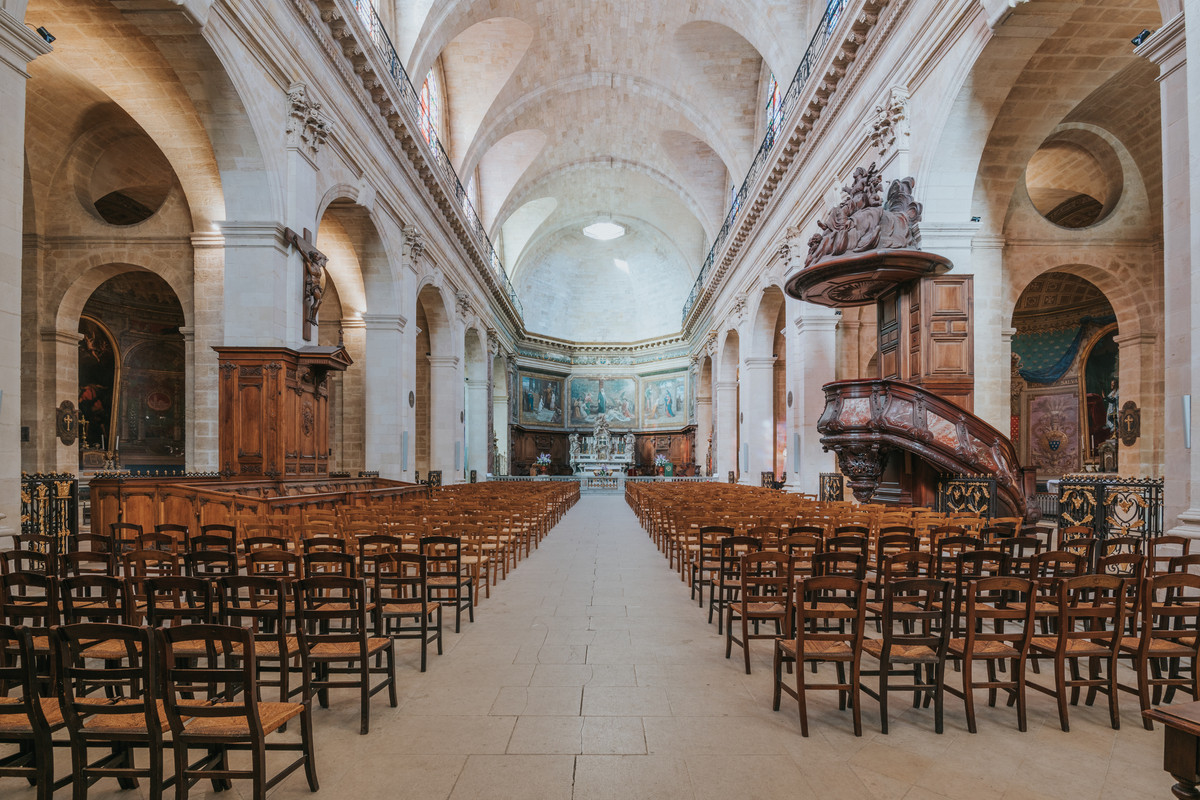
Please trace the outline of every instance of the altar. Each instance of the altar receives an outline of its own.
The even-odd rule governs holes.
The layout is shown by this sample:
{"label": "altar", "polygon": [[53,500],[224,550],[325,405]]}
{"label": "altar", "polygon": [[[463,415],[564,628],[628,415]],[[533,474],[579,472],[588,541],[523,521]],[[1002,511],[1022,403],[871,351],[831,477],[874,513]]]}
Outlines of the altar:
{"label": "altar", "polygon": [[610,430],[608,420],[602,416],[597,419],[591,435],[572,433],[568,436],[570,449],[569,458],[573,473],[582,476],[601,476],[623,474],[634,463],[635,439],[633,432],[622,435],[613,434]]}

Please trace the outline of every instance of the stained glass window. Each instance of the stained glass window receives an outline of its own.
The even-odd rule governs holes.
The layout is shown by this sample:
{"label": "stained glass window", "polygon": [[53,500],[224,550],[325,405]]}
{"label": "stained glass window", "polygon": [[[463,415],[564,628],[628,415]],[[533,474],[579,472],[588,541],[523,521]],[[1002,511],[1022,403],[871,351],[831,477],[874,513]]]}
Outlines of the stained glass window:
{"label": "stained glass window", "polygon": [[431,69],[427,75],[421,89],[419,98],[420,106],[420,130],[424,139],[431,144],[438,136],[441,127],[442,111],[441,92],[435,68]]}
{"label": "stained glass window", "polygon": [[766,139],[772,142],[779,126],[782,122],[782,114],[781,93],[779,85],[773,73],[769,79],[767,90],[766,115]]}

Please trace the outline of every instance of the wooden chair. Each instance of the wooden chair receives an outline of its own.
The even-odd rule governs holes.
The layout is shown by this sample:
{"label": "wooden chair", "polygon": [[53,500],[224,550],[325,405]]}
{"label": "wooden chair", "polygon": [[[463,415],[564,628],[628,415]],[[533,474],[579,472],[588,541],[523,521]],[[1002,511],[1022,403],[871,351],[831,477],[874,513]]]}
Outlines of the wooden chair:
{"label": "wooden chair", "polygon": [[[837,575],[809,578],[791,585],[784,615],[795,618],[794,638],[789,635],[775,639],[773,664],[773,709],[779,711],[782,692],[797,700],[802,736],[808,737],[807,693],[810,689],[838,691],[839,710],[845,710],[848,703],[852,710],[855,735],[862,736],[860,685],[860,672],[867,586],[863,580]],[[836,679],[832,682],[817,683],[806,679],[804,664],[816,666],[822,662],[833,662],[836,667]],[[783,664],[795,665],[796,689],[784,684]]]}
{"label": "wooden chair", "polygon": [[[751,673],[749,641],[757,639],[774,639],[784,635],[783,624],[791,625],[790,620],[786,620],[787,595],[792,578],[790,557],[777,551],[749,552],[742,556],[739,569],[740,589],[736,602],[727,603],[726,636],[726,659],[730,658],[733,644],[737,644],[743,650],[746,675]],[[733,624],[736,618],[741,622],[741,639],[735,637]],[[758,633],[762,623],[771,623],[772,633]],[[750,632],[751,622],[755,632]]]}
{"label": "wooden chair", "polygon": [[1007,555],[1010,574],[1019,577],[1032,577],[1034,573],[1033,564],[1034,558],[1041,553],[1043,544],[1040,538],[1032,536],[1014,536],[1002,540],[999,544],[999,549]]}
{"label": "wooden chair", "polygon": [[[1017,706],[1018,728],[1023,732],[1027,731],[1026,661],[1034,628],[1033,606],[1025,603],[1023,608],[1012,607],[1014,597],[1031,595],[1034,590],[1032,580],[1001,576],[982,578],[967,584],[965,596],[965,622],[962,635],[949,639],[948,655],[951,660],[959,662],[963,682],[961,691],[947,685],[945,690],[964,700],[969,733],[977,733],[973,693],[979,689],[988,689],[988,706],[996,706],[997,690],[1004,689]],[[977,660],[986,663],[987,680],[982,682],[975,679],[973,666]],[[1000,680],[997,673],[997,664],[1009,663],[1008,680]],[[990,624],[992,632],[985,630]]]}
{"label": "wooden chair", "polygon": [[129,550],[136,549],[136,541],[143,533],[143,527],[139,524],[120,522],[110,523],[110,549],[119,556]]}
{"label": "wooden chair", "polygon": [[1148,540],[1148,555],[1147,574],[1152,575],[1165,574],[1168,570],[1169,561],[1173,557],[1190,555],[1193,540],[1188,537],[1173,535],[1164,535]]}
{"label": "wooden chair", "polygon": [[238,537],[236,526],[224,524],[207,524],[200,526],[199,533],[189,538],[188,543],[189,551],[216,549],[232,552],[236,552]]}
{"label": "wooden chair", "polygon": [[[166,722],[159,713],[157,677],[154,672],[150,628],[107,623],[79,623],[52,627],[51,633],[54,667],[64,720],[69,733],[76,800],[83,800],[90,785],[105,777],[117,777],[122,789],[137,788],[137,777],[149,780],[148,798],[158,800],[171,781],[163,778],[163,738]],[[149,762],[144,768],[135,764],[134,751],[145,748]],[[110,750],[110,754],[89,762],[88,751],[96,747]],[[104,686],[104,698],[91,694],[96,686]],[[103,651],[102,661],[93,654]]]}
{"label": "wooden chair", "polygon": [[189,525],[180,523],[162,523],[154,525],[154,532],[157,534],[166,534],[172,537],[174,544],[172,551],[178,554],[186,552],[189,538],[191,534],[191,530]]}
{"label": "wooden chair", "polygon": [[[215,786],[227,786],[231,779],[250,779],[254,800],[265,800],[267,791],[300,767],[304,767],[310,790],[316,792],[319,786],[314,763],[310,697],[304,690],[302,702],[261,702],[254,688],[257,684],[255,638],[252,631],[235,626],[193,624],[157,630],[156,638],[161,664],[161,693],[165,715],[172,733],[178,800],[187,800],[190,788],[198,781],[211,777]],[[301,742],[272,742],[267,739],[296,717],[300,717]],[[266,752],[289,751],[300,756],[268,778]],[[238,750],[249,751],[251,765],[249,770],[231,770],[227,753]],[[205,758],[189,764],[191,750],[206,750]]]}
{"label": "wooden chair", "polygon": [[[882,733],[888,734],[888,699],[890,691],[897,689],[913,692],[913,707],[933,701],[936,733],[943,732],[943,716],[945,665],[951,627],[950,623],[952,586],[950,581],[922,578],[894,580],[886,586],[882,611],[883,636],[879,639],[868,638],[863,641],[863,652],[876,660],[880,666],[874,670],[861,670],[861,676],[878,676],[877,691],[864,684],[861,691],[879,701]],[[900,675],[911,673],[911,682],[895,682]]]}
{"label": "wooden chair", "polygon": [[297,553],[275,548],[265,548],[247,552],[245,556],[245,569],[247,575],[280,578],[294,579],[302,576],[302,559]]}
{"label": "wooden chair", "polygon": [[[1104,575],[1082,575],[1060,579],[1057,588],[1057,623],[1055,636],[1035,636],[1032,641],[1031,658],[1054,658],[1055,686],[1047,687],[1031,682],[1030,687],[1057,698],[1061,729],[1069,733],[1067,689],[1071,689],[1070,703],[1077,704],[1080,688],[1089,688],[1087,703],[1091,705],[1097,690],[1108,694],[1111,724],[1114,729],[1120,728],[1117,680],[1117,663],[1126,611],[1126,581],[1122,578]],[[1080,677],[1079,659],[1088,659],[1088,678]]]}
{"label": "wooden chair", "polygon": [[426,557],[428,590],[430,598],[438,600],[443,606],[453,607],[455,612],[456,633],[461,631],[461,614],[463,607],[467,608],[470,622],[474,623],[474,582],[471,576],[463,572],[461,557],[462,546],[460,538],[448,536],[428,536],[420,539],[420,553]]}
{"label": "wooden chair", "polygon": [[[336,576],[320,576],[297,580],[294,585],[297,630],[305,681],[314,689],[323,708],[328,708],[328,689],[342,687],[358,688],[360,692],[360,735],[369,733],[370,697],[387,688],[391,707],[397,707],[394,651],[390,637],[369,637],[365,584],[361,579]],[[372,674],[384,674],[384,680],[372,688],[370,681]],[[332,678],[337,675],[349,676],[343,680]]]}
{"label": "wooden chair", "polygon": [[[1122,689],[1137,693],[1143,713],[1161,701],[1171,703],[1176,688],[1182,688],[1195,700],[1200,700],[1200,674],[1197,669],[1200,653],[1200,576],[1184,572],[1146,577],[1141,593],[1139,635],[1125,637],[1120,641],[1119,655],[1130,659],[1137,678],[1137,686],[1118,685]],[[1143,715],[1143,724],[1148,731],[1153,729],[1152,721]],[[1188,675],[1182,674],[1184,659],[1188,662]]]}
{"label": "wooden chair", "polygon": [[378,634],[394,639],[417,639],[420,645],[420,671],[426,672],[428,644],[436,642],[438,655],[443,654],[442,617],[442,604],[430,600],[428,589],[428,572],[427,557],[418,553],[388,552],[374,556],[373,580],[370,595],[376,618],[375,628]]}
{"label": "wooden chair", "polygon": [[5,687],[0,702],[0,744],[17,746],[17,751],[0,758],[0,777],[21,777],[37,788],[37,800],[51,800],[55,790],[71,782],[72,775],[54,781],[54,748],[65,746],[67,742],[53,739],[53,735],[66,728],[58,698],[41,696],[39,689],[41,682],[37,674],[32,634],[26,627],[0,624],[0,687]]}
{"label": "wooden chair", "polygon": [[856,580],[866,580],[867,556],[862,552],[838,551],[834,550],[815,554],[811,557],[813,576],[825,576],[838,575],[850,577]]}
{"label": "wooden chair", "polygon": [[[254,635],[253,645],[256,662],[257,688],[279,686],[279,702],[287,702],[295,693],[305,691],[304,683],[294,691],[290,687],[290,663],[300,655],[299,642],[292,624],[290,588],[286,580],[272,577],[229,575],[217,579],[218,622],[223,625],[229,625],[250,630]],[[268,669],[278,673],[278,680],[263,679],[264,665]]]}
{"label": "wooden chair", "polygon": [[[58,585],[54,577],[35,572],[14,572],[0,575],[0,623],[26,627],[31,637],[35,654],[41,660],[50,655],[49,629],[59,623],[60,605],[57,594]],[[39,674],[44,678],[49,677],[48,662],[39,666]]]}
{"label": "wooden chair", "polygon": [[717,574],[711,583],[708,620],[711,625],[714,612],[717,614],[719,635],[724,633],[724,624],[725,610],[728,604],[735,601],[740,590],[740,578],[741,556],[749,552],[762,552],[762,540],[749,536],[729,536],[720,541]]}
{"label": "wooden chair", "polygon": [[688,544],[689,576],[689,583],[692,599],[697,599],[698,607],[704,607],[704,587],[709,588],[710,593],[720,568],[720,543],[724,538],[735,535],[734,528],[726,526],[704,525],[699,528],[694,544]]}
{"label": "wooden chair", "polygon": [[186,553],[181,557],[184,575],[213,579],[228,575],[235,575],[238,571],[237,557],[231,552],[220,550],[200,550]]}
{"label": "wooden chair", "polygon": [[83,574],[59,579],[57,595],[62,608],[61,618],[62,624],[73,624],[83,622],[105,622],[117,624],[128,624],[133,616],[128,582],[118,577],[109,575]]}

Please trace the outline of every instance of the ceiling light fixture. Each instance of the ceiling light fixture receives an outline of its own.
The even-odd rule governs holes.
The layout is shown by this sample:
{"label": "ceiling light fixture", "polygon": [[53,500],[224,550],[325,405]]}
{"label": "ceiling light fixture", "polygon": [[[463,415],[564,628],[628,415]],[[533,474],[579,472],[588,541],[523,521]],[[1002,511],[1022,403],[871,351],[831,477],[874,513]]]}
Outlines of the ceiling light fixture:
{"label": "ceiling light fixture", "polygon": [[583,228],[582,231],[584,235],[597,240],[604,241],[612,240],[620,237],[625,234],[625,228],[618,224],[608,221],[599,221]]}

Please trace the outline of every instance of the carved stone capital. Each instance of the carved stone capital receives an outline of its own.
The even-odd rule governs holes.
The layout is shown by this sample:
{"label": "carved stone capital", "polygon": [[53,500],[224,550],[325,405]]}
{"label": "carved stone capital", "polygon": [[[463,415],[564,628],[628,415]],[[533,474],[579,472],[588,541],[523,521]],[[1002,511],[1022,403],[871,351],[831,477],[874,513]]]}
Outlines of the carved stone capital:
{"label": "carved stone capital", "polygon": [[288,90],[287,144],[289,148],[297,148],[311,158],[315,157],[334,129],[332,120],[323,113],[321,103],[311,98],[306,85],[302,83],[295,83]]}
{"label": "carved stone capital", "polygon": [[417,269],[422,257],[425,247],[425,235],[414,226],[406,225],[402,229],[404,240],[402,251],[402,260],[413,269]]}
{"label": "carved stone capital", "polygon": [[464,319],[470,316],[472,312],[472,305],[469,293],[465,291],[461,290],[456,293],[456,307],[459,317]]}
{"label": "carved stone capital", "polygon": [[906,150],[909,146],[909,138],[911,134],[908,107],[909,93],[906,88],[899,86],[892,86],[884,97],[874,108],[874,117],[870,125],[869,135],[873,145],[881,157],[894,150]]}

